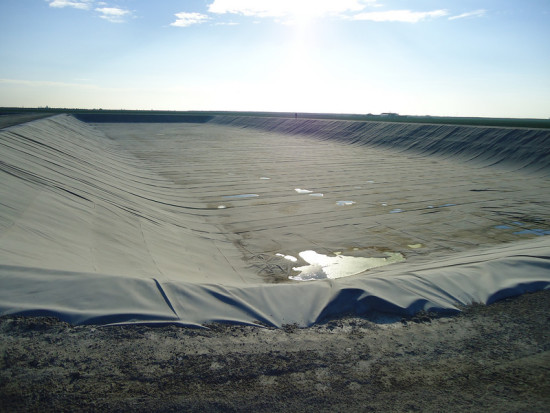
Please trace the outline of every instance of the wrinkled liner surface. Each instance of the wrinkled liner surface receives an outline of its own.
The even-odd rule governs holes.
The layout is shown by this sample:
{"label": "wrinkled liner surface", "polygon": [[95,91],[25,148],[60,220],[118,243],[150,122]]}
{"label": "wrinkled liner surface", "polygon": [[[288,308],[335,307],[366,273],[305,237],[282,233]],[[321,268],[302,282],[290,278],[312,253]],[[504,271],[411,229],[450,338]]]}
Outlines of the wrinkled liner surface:
{"label": "wrinkled liner surface", "polygon": [[32,268],[0,266],[0,314],[52,315],[74,324],[145,323],[173,323],[191,326],[197,326],[212,322],[255,324],[259,323],[279,327],[286,324],[296,323],[301,326],[309,326],[327,317],[344,313],[366,314],[374,311],[400,315],[410,315],[420,310],[439,311],[458,311],[457,307],[474,303],[490,303],[514,295],[550,288],[550,244],[547,238],[460,255],[441,262],[412,266],[405,272],[386,271],[383,275],[352,277],[345,279],[316,281],[311,283],[233,285],[193,284],[184,282],[82,273],[64,272]]}
{"label": "wrinkled liner surface", "polygon": [[[188,282],[174,279],[181,267],[168,262],[165,278],[158,269],[146,270],[139,254],[134,254],[135,266],[126,263],[123,275],[110,275],[108,270],[87,273],[78,253],[86,257],[89,251],[71,240],[79,238],[78,228],[89,228],[88,215],[77,221],[62,221],[63,213],[55,216],[65,224],[63,241],[50,260],[61,261],[60,254],[69,249],[75,254],[64,256],[65,271],[32,267],[40,265],[40,255],[28,262],[25,248],[36,232],[21,232],[25,237],[16,245],[10,239],[5,255],[21,261],[0,263],[0,314],[53,315],[74,324],[145,323],[174,323],[196,326],[211,322],[281,325],[295,323],[301,326],[308,326],[329,316],[346,313],[366,314],[374,311],[406,315],[422,310],[440,310],[457,311],[459,306],[476,302],[488,304],[506,297],[550,287],[550,241],[548,237],[459,254],[448,259],[333,280],[314,281],[307,283],[263,284],[241,278],[242,272],[228,267],[227,259],[238,265],[231,246],[215,228],[204,223],[194,208],[178,204],[187,214],[177,214],[167,207],[178,200],[163,184],[160,178],[141,170],[135,159],[126,158],[109,140],[77,121],[62,116],[28,125],[23,129],[4,130],[6,146],[1,164],[5,174],[4,201],[11,197],[14,208],[5,208],[8,219],[17,219],[30,200],[39,206],[20,219],[39,221],[28,228],[38,231],[44,223],[37,211],[51,217],[59,206],[89,204],[91,198],[101,201],[103,218],[110,218],[106,225],[124,224],[113,205],[120,206],[125,213],[142,213],[142,226],[133,228],[138,235],[145,229],[152,238],[151,246],[162,240],[165,247],[177,250],[181,246],[174,241],[180,236],[193,241],[185,245],[191,251],[180,265],[196,279],[205,272],[215,280],[228,280],[222,283]],[[460,140],[442,139],[453,132],[477,143],[464,155],[465,159],[484,159],[488,165],[510,160],[519,169],[525,168],[546,173],[550,162],[547,149],[548,131],[471,128],[447,126],[308,121],[304,122],[246,119],[247,126],[289,133],[312,134],[321,139],[341,139],[352,144],[384,145],[431,154],[459,152]],[[206,252],[223,248],[223,259],[205,261]],[[241,124],[243,119],[216,119],[220,124]],[[116,269],[119,263],[106,260],[104,264]],[[108,246],[113,248],[122,244],[113,238]],[[38,138],[45,137],[52,145],[48,147]],[[415,136],[409,142],[399,136]],[[157,254],[173,254],[163,248]],[[112,180],[121,185],[115,192]],[[164,209],[158,206],[160,200],[165,203]],[[421,146],[412,148],[406,142]]]}

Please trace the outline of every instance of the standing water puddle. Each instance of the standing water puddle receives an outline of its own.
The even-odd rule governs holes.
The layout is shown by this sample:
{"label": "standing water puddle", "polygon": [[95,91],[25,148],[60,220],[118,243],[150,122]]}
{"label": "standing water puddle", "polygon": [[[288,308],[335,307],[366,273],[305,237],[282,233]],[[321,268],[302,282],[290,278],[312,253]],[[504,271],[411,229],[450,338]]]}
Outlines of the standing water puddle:
{"label": "standing water puddle", "polygon": [[331,257],[308,250],[299,253],[300,257],[310,265],[299,267],[294,267],[293,270],[302,272],[298,275],[294,276],[289,276],[289,279],[300,281],[305,281],[327,279],[335,279],[355,275],[370,269],[405,261],[405,259],[402,254],[389,252],[385,253],[386,258],[377,258],[355,257],[339,255]]}
{"label": "standing water puddle", "polygon": [[288,260],[293,262],[297,262],[297,258],[293,256],[289,255],[285,255],[280,253],[277,253],[276,256],[282,257]]}
{"label": "standing water puddle", "polygon": [[550,235],[550,231],[549,230],[537,229],[527,229],[513,233],[517,235],[527,234],[541,236]]}

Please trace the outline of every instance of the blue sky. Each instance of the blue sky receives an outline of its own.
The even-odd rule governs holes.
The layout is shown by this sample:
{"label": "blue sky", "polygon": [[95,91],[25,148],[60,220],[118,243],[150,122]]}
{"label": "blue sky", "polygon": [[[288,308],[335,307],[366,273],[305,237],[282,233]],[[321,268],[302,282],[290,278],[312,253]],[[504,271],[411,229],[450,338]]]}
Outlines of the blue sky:
{"label": "blue sky", "polygon": [[0,0],[0,106],[34,106],[129,109],[281,111],[348,113],[370,113],[393,112],[415,115],[522,117],[550,118],[550,1],[543,0],[232,0]]}

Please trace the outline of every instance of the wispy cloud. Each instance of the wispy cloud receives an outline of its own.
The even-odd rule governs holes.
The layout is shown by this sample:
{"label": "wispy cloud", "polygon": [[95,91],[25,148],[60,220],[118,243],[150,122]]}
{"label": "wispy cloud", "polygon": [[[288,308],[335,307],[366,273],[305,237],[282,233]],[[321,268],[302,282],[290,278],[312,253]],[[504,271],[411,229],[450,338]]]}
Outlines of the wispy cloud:
{"label": "wispy cloud", "polygon": [[63,8],[68,7],[85,10],[89,10],[92,6],[93,0],[76,0],[78,1],[70,0],[48,0],[50,7],[57,8]]}
{"label": "wispy cloud", "polygon": [[61,82],[53,81],[31,80],[18,79],[0,78],[0,84],[9,84],[27,86],[66,86],[70,87],[91,88],[96,88],[98,87],[92,84],[80,83]]}
{"label": "wispy cloud", "polygon": [[485,15],[487,10],[481,9],[473,11],[464,13],[463,13],[459,15],[449,17],[449,20],[453,20],[465,18],[474,17],[481,17]]}
{"label": "wispy cloud", "polygon": [[377,0],[340,0],[336,1],[332,0],[214,0],[208,7],[209,13],[222,14],[240,14],[245,16],[262,18],[269,17],[273,17],[277,18],[299,16],[321,17],[327,15],[337,15],[352,12],[358,12],[362,10],[369,4],[373,4]]}
{"label": "wispy cloud", "polygon": [[131,11],[123,9],[114,7],[103,7],[94,9],[99,13],[100,17],[114,23],[120,23],[125,21],[125,17],[129,16]]}
{"label": "wispy cloud", "polygon": [[179,27],[187,27],[192,25],[199,24],[203,23],[209,20],[209,16],[200,13],[190,12],[181,12],[175,14],[177,20],[169,25]]}
{"label": "wispy cloud", "polygon": [[358,20],[380,22],[397,22],[416,23],[423,20],[438,18],[448,15],[448,11],[440,9],[426,12],[419,12],[408,10],[394,10],[375,12],[369,12],[356,14],[351,18],[354,20]]}
{"label": "wispy cloud", "polygon": [[283,23],[298,18],[318,18],[328,16],[337,16],[344,19],[383,22],[403,22],[414,23],[425,20],[443,17],[449,15],[448,11],[442,9],[423,12],[408,10],[368,11],[368,8],[381,7],[377,0],[341,0],[337,1],[331,0],[213,0],[208,7],[208,12],[215,14],[237,14],[249,17],[260,18],[274,18]]}
{"label": "wispy cloud", "polygon": [[125,21],[125,18],[131,16],[132,12],[129,10],[117,7],[109,7],[108,3],[103,1],[85,0],[45,0],[48,1],[50,7],[57,8],[63,8],[68,7],[83,10],[87,10],[91,11],[93,10],[98,13],[99,17],[114,23],[120,23]]}

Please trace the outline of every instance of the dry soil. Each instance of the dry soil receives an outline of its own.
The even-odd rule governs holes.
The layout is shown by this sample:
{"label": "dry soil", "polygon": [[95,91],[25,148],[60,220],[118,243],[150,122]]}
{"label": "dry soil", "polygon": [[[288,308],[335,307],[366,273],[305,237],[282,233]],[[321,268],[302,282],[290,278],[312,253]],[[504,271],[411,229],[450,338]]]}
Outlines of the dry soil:
{"label": "dry soil", "polygon": [[189,329],[176,326],[73,326],[51,318],[2,317],[0,321],[0,411],[251,411],[454,411],[547,412],[550,401],[550,291],[541,291],[486,306],[474,305],[453,317],[439,317],[433,314],[420,314],[411,319],[370,321],[359,317],[340,318],[306,329],[289,326],[279,329],[211,324],[208,329]]}

